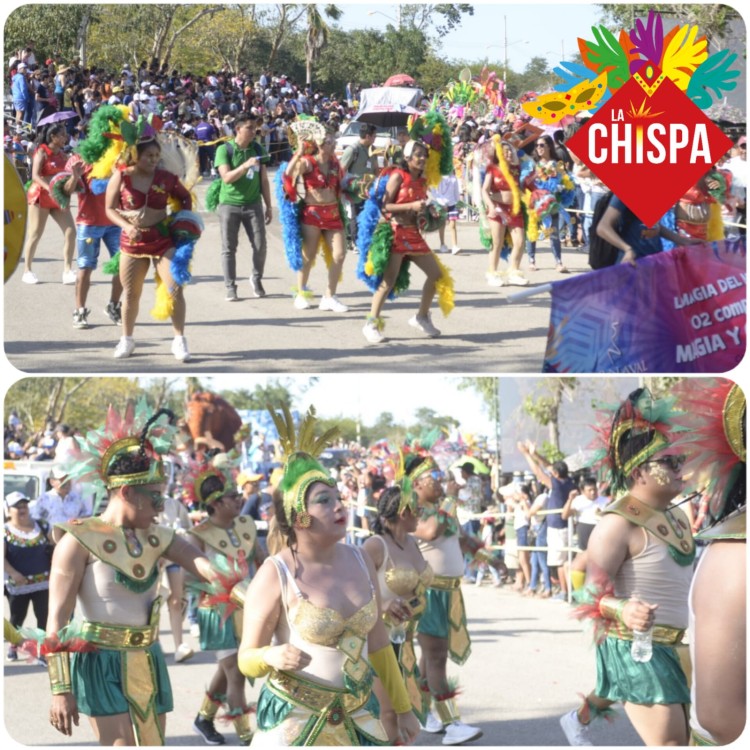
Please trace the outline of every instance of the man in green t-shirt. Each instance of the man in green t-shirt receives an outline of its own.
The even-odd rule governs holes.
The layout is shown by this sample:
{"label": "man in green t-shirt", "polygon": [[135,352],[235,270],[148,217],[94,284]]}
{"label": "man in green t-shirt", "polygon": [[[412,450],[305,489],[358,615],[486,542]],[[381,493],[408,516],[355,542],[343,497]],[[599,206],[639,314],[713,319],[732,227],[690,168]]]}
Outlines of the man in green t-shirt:
{"label": "man in green t-shirt", "polygon": [[222,265],[227,301],[237,301],[236,268],[236,255],[240,226],[244,227],[253,251],[252,258],[253,269],[251,279],[252,290],[255,297],[264,297],[266,293],[262,284],[267,247],[265,226],[272,220],[270,188],[265,164],[268,160],[268,155],[260,144],[255,141],[257,119],[253,114],[241,113],[234,122],[235,136],[233,140],[218,147],[214,162],[222,181],[220,190],[218,211],[222,243]]}

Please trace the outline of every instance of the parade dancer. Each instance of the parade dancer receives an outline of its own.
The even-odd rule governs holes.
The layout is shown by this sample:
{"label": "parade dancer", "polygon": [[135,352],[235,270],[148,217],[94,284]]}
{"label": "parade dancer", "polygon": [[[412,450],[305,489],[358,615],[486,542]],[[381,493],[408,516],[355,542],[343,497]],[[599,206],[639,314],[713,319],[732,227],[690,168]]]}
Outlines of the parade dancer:
{"label": "parade dancer", "polygon": [[[162,421],[172,413],[162,409],[152,416],[144,401],[134,407],[130,405],[122,417],[110,407],[105,426],[79,440],[80,450],[68,472],[72,480],[89,482],[107,503],[100,515],[56,525],[56,535],[62,535],[54,551],[50,581],[50,612],[40,653],[47,658],[52,694],[49,722],[60,732],[70,737],[81,713],[89,716],[94,733],[101,745],[163,745],[167,712],[173,709],[172,694],[164,656],[159,641],[159,561],[163,557],[206,581],[216,576],[206,557],[171,529],[154,524],[154,519],[163,506],[164,471],[162,457],[169,449],[174,430]],[[83,619],[69,622],[75,608]]]}
{"label": "parade dancer", "polygon": [[[288,164],[280,171],[283,193],[277,190],[277,198],[281,204],[292,202],[282,207],[282,222],[286,237],[293,234],[294,242],[285,242],[287,260],[291,269],[297,272],[297,285],[293,304],[296,309],[302,310],[311,308],[312,293],[306,286],[318,252],[322,248],[328,270],[328,282],[325,295],[320,299],[319,310],[343,313],[349,308],[337,299],[336,291],[342,272],[346,251],[345,226],[341,194],[342,170],[334,154],[336,140],[334,134],[328,133],[322,124],[310,120],[299,120],[291,125],[297,141],[297,149]],[[301,179],[304,198],[299,198],[296,185],[297,179]]]}
{"label": "parade dancer", "polygon": [[437,292],[440,309],[446,317],[454,307],[453,281],[450,274],[427,244],[422,234],[442,220],[442,214],[435,205],[428,205],[428,188],[438,185],[442,175],[452,172],[452,148],[449,129],[442,115],[432,110],[412,121],[410,128],[411,139],[403,148],[404,159],[399,167],[384,170],[373,185],[370,196],[359,218],[358,245],[360,252],[358,277],[365,282],[374,294],[369,315],[362,332],[369,343],[383,342],[384,321],[380,316],[386,298],[398,295],[409,287],[409,263],[417,265],[426,275],[418,312],[408,323],[431,338],[441,334],[431,321],[430,308]]}
{"label": "parade dancer", "polygon": [[[68,209],[71,195],[76,193],[78,197],[78,213],[76,218],[77,264],[78,268],[75,292],[75,309],[73,313],[73,328],[84,329],[89,327],[88,316],[90,312],[86,305],[93,270],[97,267],[100,246],[103,241],[111,259],[119,252],[122,229],[111,222],[106,213],[105,196],[107,181],[92,178],[94,166],[87,158],[98,158],[98,144],[92,144],[91,149],[85,140],[77,146],[78,152],[69,159],[61,176],[68,175],[68,180],[54,178],[51,185],[53,195],[61,207]],[[121,324],[121,307],[122,285],[118,274],[113,274],[111,284],[110,299],[104,312],[116,326]],[[95,134],[102,119],[102,108],[95,113],[89,126]]]}
{"label": "parade dancer", "polygon": [[[101,169],[94,176],[110,177],[106,192],[106,214],[108,219],[122,230],[120,249],[109,270],[117,268],[123,287],[122,336],[113,354],[115,358],[129,358],[135,349],[134,330],[146,275],[152,263],[156,272],[156,303],[150,314],[157,320],[171,319],[175,336],[171,348],[173,356],[182,363],[191,359],[184,333],[186,309],[183,287],[191,279],[190,266],[195,245],[203,229],[203,222],[199,215],[191,211],[192,199],[189,189],[198,166],[194,163],[195,149],[186,139],[162,137],[143,115],[135,124],[123,122],[127,107],[110,107],[107,117],[111,129],[99,132]],[[186,185],[180,178],[186,176]]]}
{"label": "parade dancer", "polygon": [[[498,287],[506,284],[524,286],[529,283],[520,270],[520,263],[523,255],[525,232],[525,216],[522,208],[521,193],[519,186],[520,174],[520,163],[516,151],[510,142],[501,140],[498,135],[494,135],[489,145],[492,149],[481,189],[481,194],[476,202],[484,209],[484,216],[480,216],[480,235],[482,223],[489,223],[490,241],[489,267],[485,277],[489,285]],[[511,251],[509,257],[509,268],[506,274],[498,274],[498,266],[507,231],[510,236]],[[475,151],[474,161],[477,168],[481,152]],[[487,241],[482,237],[483,245]]]}
{"label": "parade dancer", "polygon": [[456,501],[451,498],[444,500],[441,471],[430,455],[410,455],[406,460],[406,472],[417,496],[421,513],[415,534],[422,554],[433,570],[434,576],[426,593],[426,607],[418,624],[417,630],[424,668],[420,670],[428,683],[422,687],[430,693],[437,716],[431,711],[423,728],[429,732],[445,732],[442,743],[447,745],[461,744],[482,736],[482,729],[462,723],[456,702],[457,689],[448,682],[446,667],[448,658],[460,666],[469,658],[471,648],[461,587],[464,570],[464,551],[481,556],[481,542],[462,536],[456,513]]}
{"label": "parade dancer", "polygon": [[[683,488],[684,449],[675,444],[674,437],[681,429],[675,422],[674,398],[654,399],[647,389],[637,389],[599,429],[615,500],[606,508],[588,543],[587,584],[578,598],[583,602],[577,614],[594,621],[597,640],[597,683],[594,692],[585,698],[582,706],[561,717],[561,725],[571,745],[591,744],[587,729],[591,719],[609,712],[611,703],[623,702],[628,716],[645,745],[686,745],[688,740],[687,707],[691,699],[678,649],[688,624],[688,595],[695,555],[695,545],[686,513],[671,503]],[[642,633],[653,642],[651,657],[633,639],[640,641]]]}
{"label": "parade dancer", "polygon": [[[429,708],[429,696],[420,686],[420,675],[414,650],[414,637],[418,620],[425,608],[426,590],[433,578],[432,569],[422,556],[416,541],[412,534],[416,531],[419,511],[410,480],[403,475],[398,477],[396,486],[387,488],[379,497],[377,505],[377,517],[371,526],[374,534],[365,541],[363,548],[372,560],[376,570],[384,622],[389,630],[389,635],[398,659],[414,713],[422,724],[426,721]],[[376,682],[375,691],[381,706],[381,719],[392,744],[398,737],[396,715],[386,694]]]}
{"label": "parade dancer", "polygon": [[[208,518],[189,531],[196,544],[218,569],[232,569],[250,564],[248,572],[254,571],[254,565],[263,561],[257,543],[257,530],[252,517],[240,515],[242,499],[230,474],[228,465],[220,468],[208,462],[196,461],[189,466],[183,482],[186,498],[190,505],[197,505],[208,514]],[[210,596],[204,592],[199,600],[198,617],[200,632],[200,646],[203,651],[215,651],[218,665],[193,724],[194,731],[209,745],[225,744],[225,737],[215,729],[214,721],[220,707],[226,702],[227,710],[223,718],[232,722],[241,744],[248,745],[252,739],[249,718],[252,709],[247,705],[244,690],[244,676],[238,669],[237,656],[242,629],[242,610],[235,611],[231,618],[223,619],[222,614],[210,601]]]}
{"label": "parade dancer", "polygon": [[284,542],[283,548],[261,566],[246,594],[254,603],[252,616],[245,617],[239,661],[241,671],[254,679],[268,675],[258,700],[257,729],[253,746],[386,744],[388,738],[377,716],[377,702],[372,692],[373,668],[382,682],[397,715],[398,743],[411,743],[419,728],[383,623],[373,566],[358,549],[341,544],[346,535],[346,514],[334,481],[316,457],[336,434],[335,428],[316,440],[314,410],[310,411],[297,430],[287,408],[282,416],[273,414],[286,460],[279,494],[274,496],[275,520]]}
{"label": "parade dancer", "polygon": [[729,745],[740,737],[746,722],[746,585],[747,569],[746,546],[747,519],[746,510],[746,398],[739,386],[726,379],[691,380],[678,384],[676,392],[684,417],[680,419],[688,429],[678,443],[689,456],[684,473],[694,478],[708,505],[709,526],[697,536],[708,543],[697,565],[689,597],[690,615],[689,621],[692,674],[690,717],[692,746]]}

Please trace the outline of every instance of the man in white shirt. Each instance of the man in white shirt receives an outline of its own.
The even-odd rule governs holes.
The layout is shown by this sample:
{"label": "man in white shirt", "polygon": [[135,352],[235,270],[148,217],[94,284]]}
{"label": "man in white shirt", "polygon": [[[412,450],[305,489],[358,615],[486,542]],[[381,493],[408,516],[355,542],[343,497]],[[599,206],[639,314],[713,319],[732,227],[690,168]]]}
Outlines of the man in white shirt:
{"label": "man in white shirt", "polygon": [[30,507],[30,515],[36,520],[46,521],[50,527],[58,523],[63,523],[73,519],[87,517],[92,515],[91,505],[72,486],[64,469],[55,466],[51,471],[48,481],[50,489],[42,494]]}

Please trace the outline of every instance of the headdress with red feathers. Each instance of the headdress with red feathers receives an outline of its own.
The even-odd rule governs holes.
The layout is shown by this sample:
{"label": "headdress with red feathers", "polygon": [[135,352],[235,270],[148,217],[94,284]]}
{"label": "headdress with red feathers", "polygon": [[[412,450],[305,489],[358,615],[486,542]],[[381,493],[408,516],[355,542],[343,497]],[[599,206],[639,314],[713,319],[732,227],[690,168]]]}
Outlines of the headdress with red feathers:
{"label": "headdress with red feathers", "polygon": [[702,490],[712,522],[717,522],[733,511],[745,505],[746,501],[745,475],[746,469],[746,398],[739,386],[726,378],[684,380],[674,389],[684,414],[677,420],[686,430],[675,443],[675,447],[688,456],[684,471],[696,488]]}
{"label": "headdress with red feathers", "polygon": [[[188,504],[205,509],[217,500],[226,495],[235,493],[236,485],[234,477],[235,471],[235,462],[228,455],[222,453],[215,456],[211,459],[204,458],[191,460],[188,464],[182,477],[182,487]],[[209,477],[216,477],[220,483],[220,488],[206,495],[203,486]]]}
{"label": "headdress with red feathers", "polygon": [[[77,447],[65,468],[71,480],[89,484],[94,488],[96,507],[106,495],[108,490],[125,485],[141,485],[164,482],[162,456],[170,450],[176,429],[173,424],[176,415],[164,408],[154,414],[144,398],[135,403],[129,402],[123,415],[110,405],[104,425],[97,430],[89,431],[83,440],[79,439]],[[135,470],[125,474],[114,471],[119,461],[125,458],[129,459]]]}
{"label": "headdress with red feathers", "polygon": [[675,409],[675,397],[654,398],[648,389],[640,388],[630,394],[626,400],[618,406],[603,407],[600,411],[600,423],[593,427],[598,436],[592,447],[597,454],[595,460],[606,473],[614,495],[627,491],[628,480],[633,470],[657,454],[664,455],[679,455],[682,451],[674,443],[676,433],[686,429],[674,421],[679,412]]}

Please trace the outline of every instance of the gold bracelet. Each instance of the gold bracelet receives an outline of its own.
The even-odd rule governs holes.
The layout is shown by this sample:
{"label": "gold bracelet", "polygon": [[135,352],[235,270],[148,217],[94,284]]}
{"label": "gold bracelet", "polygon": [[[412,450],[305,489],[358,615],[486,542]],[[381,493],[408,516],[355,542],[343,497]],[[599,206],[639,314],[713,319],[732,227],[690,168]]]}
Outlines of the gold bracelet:
{"label": "gold bracelet", "polygon": [[50,683],[53,696],[72,692],[72,685],[70,669],[70,652],[62,651],[47,654],[47,660]]}
{"label": "gold bracelet", "polygon": [[628,602],[628,599],[606,596],[599,601],[599,610],[602,615],[607,618],[623,622],[622,615],[624,608]]}

